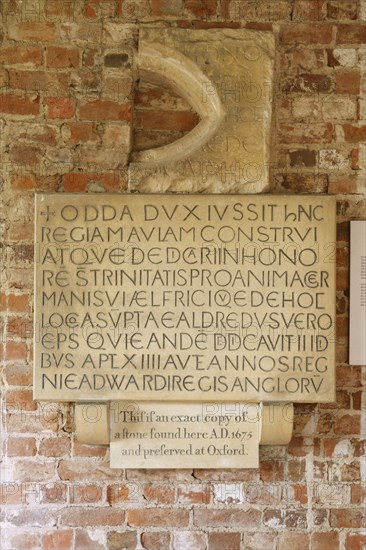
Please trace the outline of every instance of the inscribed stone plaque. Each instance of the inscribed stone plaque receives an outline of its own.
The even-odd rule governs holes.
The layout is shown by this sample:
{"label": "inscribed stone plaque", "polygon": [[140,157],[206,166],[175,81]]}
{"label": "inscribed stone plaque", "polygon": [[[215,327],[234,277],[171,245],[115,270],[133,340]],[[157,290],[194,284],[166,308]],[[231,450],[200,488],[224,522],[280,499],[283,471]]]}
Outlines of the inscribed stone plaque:
{"label": "inscribed stone plaque", "polygon": [[143,403],[119,402],[111,404],[111,435],[110,452],[111,468],[257,468],[259,464],[259,445],[261,418],[261,405],[230,403]]}
{"label": "inscribed stone plaque", "polygon": [[173,195],[43,194],[36,197],[36,217],[35,398],[66,401],[140,400],[203,401],[276,401],[321,402],[334,400],[335,262],[335,199],[323,196]]}
{"label": "inscribed stone plaque", "polygon": [[191,132],[173,146],[134,153],[129,168],[129,180],[131,189],[138,189],[143,192],[164,192],[168,191],[185,192],[232,192],[256,193],[267,189],[270,154],[270,135],[272,104],[273,63],[275,47],[274,34],[246,29],[219,29],[201,30],[165,28],[159,29],[145,28],[140,30],[137,62],[140,78],[162,86],[167,85],[187,100],[200,115],[201,121]]}
{"label": "inscribed stone plaque", "polygon": [[350,221],[351,230],[350,235],[350,251],[351,255],[350,262],[350,336],[349,363],[352,365],[366,365],[366,221]]}

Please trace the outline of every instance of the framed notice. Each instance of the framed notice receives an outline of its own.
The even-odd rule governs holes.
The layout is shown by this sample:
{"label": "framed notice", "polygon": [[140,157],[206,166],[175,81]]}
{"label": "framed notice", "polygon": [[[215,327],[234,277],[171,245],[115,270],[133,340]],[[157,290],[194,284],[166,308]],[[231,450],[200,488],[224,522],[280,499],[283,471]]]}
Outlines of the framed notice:
{"label": "framed notice", "polygon": [[350,227],[351,231],[350,234],[350,331],[349,362],[352,365],[366,365],[366,221],[350,221]]}
{"label": "framed notice", "polygon": [[35,327],[34,398],[41,400],[76,401],[149,400],[154,401],[325,402],[334,400],[335,324],[335,199],[327,196],[213,195],[37,194],[36,200]]}

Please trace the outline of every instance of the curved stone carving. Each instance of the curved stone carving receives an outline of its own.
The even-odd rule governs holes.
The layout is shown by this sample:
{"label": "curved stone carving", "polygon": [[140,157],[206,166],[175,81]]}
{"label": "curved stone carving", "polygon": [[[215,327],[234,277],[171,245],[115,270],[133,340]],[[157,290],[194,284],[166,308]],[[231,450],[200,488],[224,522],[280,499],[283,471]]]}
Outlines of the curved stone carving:
{"label": "curved stone carving", "polygon": [[[179,52],[158,44],[151,45],[141,44],[136,61],[138,71],[145,81],[160,85],[168,84],[173,90],[187,101],[196,111],[199,115],[201,120],[188,134],[170,144],[156,148],[133,153],[132,160],[148,166],[177,161],[188,156],[199,149],[215,135],[225,115],[219,96],[214,85],[195,63]],[[209,94],[205,93],[207,89],[211,90]]]}
{"label": "curved stone carving", "polygon": [[201,117],[201,122],[181,139],[166,146],[139,152],[132,152],[128,169],[129,190],[148,193],[185,192],[206,193],[258,193],[268,189],[269,183],[273,66],[275,43],[273,33],[243,29],[210,29],[206,30],[142,27],[139,32],[139,48],[135,58],[137,66],[136,70],[141,78],[161,87],[167,83],[179,95],[187,100]]}

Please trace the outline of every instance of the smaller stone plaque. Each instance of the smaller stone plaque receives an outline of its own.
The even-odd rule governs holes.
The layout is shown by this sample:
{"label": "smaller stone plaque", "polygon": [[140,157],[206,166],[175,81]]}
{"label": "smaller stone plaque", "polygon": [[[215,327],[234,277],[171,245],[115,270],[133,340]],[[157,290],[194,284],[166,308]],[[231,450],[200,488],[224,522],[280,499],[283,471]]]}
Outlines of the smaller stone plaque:
{"label": "smaller stone plaque", "polygon": [[366,221],[351,221],[350,246],[350,332],[349,363],[352,365],[366,365],[366,261]]}
{"label": "smaller stone plaque", "polygon": [[111,402],[111,423],[110,468],[256,468],[259,464],[259,445],[261,422],[261,405],[251,403],[200,403],[132,402]]}

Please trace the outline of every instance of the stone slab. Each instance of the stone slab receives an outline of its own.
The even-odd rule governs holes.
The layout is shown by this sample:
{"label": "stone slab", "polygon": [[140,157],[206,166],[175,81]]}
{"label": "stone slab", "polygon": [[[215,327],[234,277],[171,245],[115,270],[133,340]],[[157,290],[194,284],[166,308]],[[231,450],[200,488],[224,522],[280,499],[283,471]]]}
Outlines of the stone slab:
{"label": "stone slab", "polygon": [[111,426],[110,463],[112,468],[257,468],[259,464],[259,438],[261,422],[261,405],[230,403],[194,403],[118,402],[111,404]]}
{"label": "stone slab", "polygon": [[[214,96],[218,96],[224,116],[210,139],[195,151],[178,158],[173,154],[170,160],[149,165],[143,164],[140,152],[135,154],[129,168],[130,188],[145,192],[202,192],[257,193],[268,188],[268,172],[270,160],[270,135],[272,108],[273,64],[275,45],[273,33],[243,29],[217,29],[203,30],[146,28],[140,30],[139,40],[138,67],[142,78],[163,86],[170,83],[175,92],[192,101],[202,118],[213,116],[211,124],[215,124],[215,106],[210,106],[208,113],[205,109]],[[149,48],[161,50],[160,57],[164,60],[159,69],[156,57],[144,55]],[[187,140],[198,141],[193,130]],[[179,69],[184,76],[179,77]]]}
{"label": "stone slab", "polygon": [[122,399],[184,401],[325,402],[334,400],[335,324],[335,199],[327,196],[169,195],[39,194],[36,198],[34,399],[68,401],[108,401]]}
{"label": "stone slab", "polygon": [[366,221],[358,221],[350,221],[350,322],[349,365],[366,365]]}

